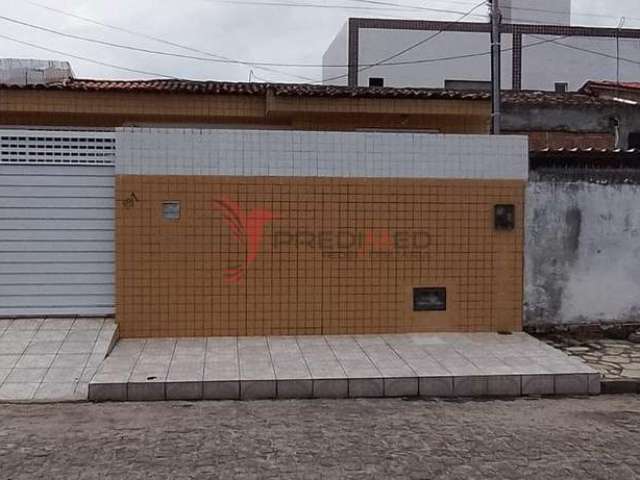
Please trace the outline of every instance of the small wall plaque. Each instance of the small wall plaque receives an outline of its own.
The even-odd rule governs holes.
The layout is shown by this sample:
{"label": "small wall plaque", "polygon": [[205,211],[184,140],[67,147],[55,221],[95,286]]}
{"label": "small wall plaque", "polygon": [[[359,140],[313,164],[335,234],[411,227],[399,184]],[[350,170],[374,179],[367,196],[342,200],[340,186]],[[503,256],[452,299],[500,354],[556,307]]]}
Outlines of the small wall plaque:
{"label": "small wall plaque", "polygon": [[413,307],[414,311],[446,311],[446,288],[440,287],[435,288],[429,287],[431,288],[413,288]]}
{"label": "small wall plaque", "polygon": [[167,201],[162,203],[162,216],[164,220],[170,221],[174,221],[179,220],[180,216],[180,202],[176,201]]}

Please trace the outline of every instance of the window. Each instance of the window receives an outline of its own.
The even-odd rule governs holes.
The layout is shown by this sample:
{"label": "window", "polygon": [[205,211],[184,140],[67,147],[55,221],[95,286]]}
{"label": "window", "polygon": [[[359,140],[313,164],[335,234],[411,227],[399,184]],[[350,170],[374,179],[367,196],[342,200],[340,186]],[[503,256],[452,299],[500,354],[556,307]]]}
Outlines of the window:
{"label": "window", "polygon": [[378,77],[370,77],[369,80],[369,87],[384,87],[384,78]]}
{"label": "window", "polygon": [[640,132],[633,132],[629,134],[628,141],[628,148],[632,149],[633,148],[640,148]]}

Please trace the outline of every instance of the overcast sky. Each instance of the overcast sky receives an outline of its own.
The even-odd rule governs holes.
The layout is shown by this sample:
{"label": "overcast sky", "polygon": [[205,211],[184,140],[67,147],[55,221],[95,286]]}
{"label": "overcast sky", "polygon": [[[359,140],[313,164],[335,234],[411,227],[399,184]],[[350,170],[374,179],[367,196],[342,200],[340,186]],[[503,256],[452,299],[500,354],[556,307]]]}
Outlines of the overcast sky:
{"label": "overcast sky", "polygon": [[[325,50],[348,17],[402,18],[442,20],[454,20],[478,4],[480,0],[377,0],[418,8],[400,8],[381,5],[374,0],[99,0],[0,0],[5,5],[0,14],[24,22],[71,34],[143,48],[189,55],[204,56],[199,54],[120,31],[111,29],[37,6],[33,2],[101,22],[229,58],[252,61],[284,63],[320,64]],[[130,79],[150,77],[139,73],[130,72],[69,57],[71,54],[122,67],[180,78],[243,81],[249,80],[251,66],[198,61],[123,50],[62,37],[1,19],[0,34],[65,53],[54,53],[0,38],[0,57],[36,58],[70,60],[77,77]],[[621,16],[626,16],[625,26],[640,28],[640,13],[637,0],[573,0],[573,22],[577,24],[617,26]],[[302,81],[288,74],[315,79],[321,78],[321,68],[278,68],[279,73],[252,68],[259,79],[271,81]],[[322,5],[330,8],[297,7],[277,5],[253,5],[260,2]],[[487,10],[483,7],[477,10],[478,16],[468,17],[472,21],[483,21],[482,14]],[[426,7],[450,12],[422,10]],[[533,7],[537,0],[530,0]]]}

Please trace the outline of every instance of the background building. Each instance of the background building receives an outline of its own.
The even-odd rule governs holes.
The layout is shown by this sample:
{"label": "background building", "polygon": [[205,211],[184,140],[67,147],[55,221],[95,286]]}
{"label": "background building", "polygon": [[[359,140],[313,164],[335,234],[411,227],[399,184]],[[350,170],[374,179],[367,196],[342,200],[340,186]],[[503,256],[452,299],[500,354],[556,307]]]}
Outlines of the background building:
{"label": "background building", "polygon": [[[351,86],[417,86],[438,88],[449,87],[451,82],[485,82],[490,81],[490,23],[398,20],[352,18],[345,25],[328,48],[323,58],[323,79],[326,84],[347,84]],[[535,7],[529,2],[515,1],[503,2],[504,17],[502,45],[503,85],[504,89],[561,90],[578,90],[587,80],[604,79],[632,81],[640,77],[640,30],[570,26],[570,0],[535,2]]]}

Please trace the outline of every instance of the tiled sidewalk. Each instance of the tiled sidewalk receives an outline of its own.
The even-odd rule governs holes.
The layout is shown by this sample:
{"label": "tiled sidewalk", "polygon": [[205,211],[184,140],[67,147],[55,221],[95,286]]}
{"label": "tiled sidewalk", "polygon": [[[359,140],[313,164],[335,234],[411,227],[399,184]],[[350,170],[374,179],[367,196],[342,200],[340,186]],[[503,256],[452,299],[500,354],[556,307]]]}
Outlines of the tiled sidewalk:
{"label": "tiled sidewalk", "polygon": [[87,400],[88,383],[105,357],[111,344],[115,341],[116,325],[112,319],[18,319],[14,320],[0,320],[0,401],[58,401]]}
{"label": "tiled sidewalk", "polygon": [[505,335],[477,333],[473,334],[424,334],[394,335],[209,338],[121,340],[90,383],[89,398],[93,400],[166,400],[289,398],[320,398],[422,396],[507,396],[557,394],[597,394],[600,390],[600,375],[582,362],[526,334]]}

